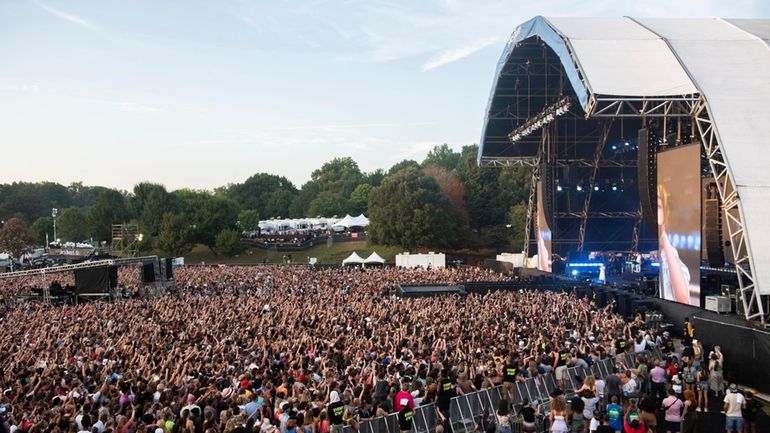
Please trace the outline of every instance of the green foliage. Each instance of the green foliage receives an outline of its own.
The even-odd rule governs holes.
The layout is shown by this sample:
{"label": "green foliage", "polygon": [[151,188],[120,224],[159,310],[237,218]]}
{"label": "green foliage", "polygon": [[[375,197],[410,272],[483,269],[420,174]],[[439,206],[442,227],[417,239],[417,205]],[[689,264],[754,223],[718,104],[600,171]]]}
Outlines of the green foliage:
{"label": "green foliage", "polygon": [[227,228],[235,228],[239,210],[236,202],[225,197],[215,195],[204,191],[178,190],[173,193],[178,197],[185,221],[191,229],[191,240],[196,243],[204,244],[213,250],[216,244],[216,236],[223,230]]}
{"label": "green foliage", "polygon": [[217,254],[230,258],[238,254],[242,251],[242,247],[240,244],[240,233],[234,229],[223,229],[216,237],[216,245],[215,250]]}
{"label": "green foliage", "polygon": [[309,211],[309,215],[332,216],[336,215],[340,216],[344,216],[347,212],[348,207],[346,198],[340,193],[336,193],[328,190],[319,193],[311,203]]}
{"label": "green foliage", "polygon": [[57,236],[64,242],[72,241],[73,242],[81,242],[88,238],[88,232],[86,222],[83,214],[78,208],[72,207],[60,212],[56,219],[57,231]]}
{"label": "green foliage", "polygon": [[191,251],[192,247],[190,240],[190,228],[183,216],[168,212],[163,215],[161,220],[159,232],[156,243],[158,248],[173,257],[179,257]]}
{"label": "green foliage", "polygon": [[46,245],[46,233],[49,237],[49,242],[54,241],[53,236],[53,217],[40,217],[34,221],[30,228],[34,235],[38,245]]}
{"label": "green foliage", "polygon": [[11,184],[0,184],[0,220],[7,220],[11,218],[20,216],[26,221],[31,222],[41,217],[50,216],[52,208],[64,209],[73,205],[72,197],[66,187],[52,182],[31,183],[23,182],[15,182]]}
{"label": "green foliage", "polygon": [[111,241],[111,228],[112,224],[120,224],[130,219],[130,214],[127,209],[126,204],[126,200],[123,194],[116,190],[107,189],[101,192],[86,214],[86,220],[88,227],[88,232],[93,239],[97,242],[106,241]]}
{"label": "green foliage", "polygon": [[420,168],[420,164],[413,160],[402,160],[391,167],[388,172],[388,176],[392,175],[402,170],[409,168]]}
{"label": "green foliage", "polygon": [[465,189],[464,198],[471,228],[480,234],[484,227],[504,225],[506,209],[500,206],[500,193],[498,183],[498,177],[501,169],[489,168],[480,168],[476,163],[477,145],[464,147],[456,169],[457,176],[463,184]]}
{"label": "green foliage", "polygon": [[241,229],[249,231],[258,229],[260,220],[258,211],[251,209],[253,210],[244,210],[239,213],[238,218],[239,225]]}
{"label": "green foliage", "polygon": [[29,250],[35,243],[35,236],[22,219],[16,218],[11,218],[5,222],[0,232],[0,251],[8,251],[13,257],[18,258],[25,252]]}
{"label": "green foliage", "polygon": [[352,192],[363,180],[363,175],[355,161],[349,157],[343,158],[336,158],[322,165],[321,168],[312,172],[311,178],[317,185],[319,192],[328,191],[338,194],[344,198],[349,197]]}
{"label": "green foliage", "polygon": [[376,187],[380,185],[384,179],[386,175],[383,169],[376,169],[375,171],[368,173],[364,174],[364,183],[371,185],[372,187]]}
{"label": "green foliage", "polygon": [[269,218],[281,216],[285,217],[289,215],[289,209],[298,192],[295,186],[285,177],[264,173],[257,173],[250,177],[244,183],[230,185],[224,189],[224,195],[233,200],[243,209],[255,209],[262,217]]}
{"label": "green foliage", "polygon": [[435,146],[434,148],[430,150],[425,159],[422,163],[422,167],[438,166],[450,171],[455,169],[460,159],[460,153],[453,151],[445,142],[444,144]]}
{"label": "green foliage", "polygon": [[137,216],[140,225],[145,232],[150,236],[156,236],[159,232],[161,220],[164,214],[170,212],[175,212],[177,207],[173,195],[169,194],[163,185],[147,182],[142,182],[134,186],[133,193],[130,203],[133,215]]}
{"label": "green foliage", "polygon": [[449,200],[441,191],[435,180],[414,168],[407,168],[387,177],[379,187],[373,189],[369,196],[370,223],[369,234],[372,242],[388,245],[397,245],[408,248],[425,247],[449,248],[455,244],[458,231],[456,213]]}
{"label": "green foliage", "polygon": [[362,214],[368,214],[368,201],[369,195],[373,187],[369,184],[365,183],[357,186],[355,190],[350,194],[348,209],[350,214],[356,216]]}
{"label": "green foliage", "polygon": [[73,182],[66,188],[72,198],[72,205],[81,209],[86,209],[94,203],[99,194],[108,188],[100,186],[86,186],[81,182]]}
{"label": "green foliage", "polygon": [[526,225],[527,203],[523,201],[516,204],[510,208],[507,218],[511,226],[508,231],[508,240],[512,251],[517,252],[524,250],[524,237]]}

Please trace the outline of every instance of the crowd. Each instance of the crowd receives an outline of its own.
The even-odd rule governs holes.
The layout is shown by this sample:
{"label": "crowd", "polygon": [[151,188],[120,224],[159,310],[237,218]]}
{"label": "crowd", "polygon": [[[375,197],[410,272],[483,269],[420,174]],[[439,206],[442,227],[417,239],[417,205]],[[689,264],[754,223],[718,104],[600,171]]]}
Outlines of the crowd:
{"label": "crowd", "polygon": [[[704,351],[673,358],[673,343],[668,335],[645,329],[642,321],[629,322],[572,294],[529,291],[492,293],[463,297],[397,298],[393,295],[396,284],[454,284],[464,281],[501,280],[500,275],[473,268],[424,270],[386,269],[314,269],[302,266],[187,266],[176,269],[176,289],[157,299],[126,299],[113,303],[96,302],[72,306],[21,305],[5,312],[0,323],[0,429],[13,433],[337,433],[344,426],[357,427],[362,420],[397,412],[407,430],[413,408],[434,402],[445,420],[453,396],[502,385],[509,402],[514,398],[514,382],[554,372],[562,388],[567,389],[566,368],[656,346],[672,356],[666,364],[664,379],[680,375],[679,368],[698,361],[713,373],[724,367],[721,357],[713,364]],[[593,407],[610,416],[608,423],[619,419],[620,409],[611,402],[623,403],[627,422],[636,412],[630,398],[648,374],[654,386],[659,372],[642,356],[636,366],[619,365],[618,373],[602,381],[588,376],[577,392],[585,406],[555,394],[550,415],[552,432],[587,430],[592,425]],[[527,402],[521,410],[527,423],[538,411],[535,402]],[[496,416],[509,416],[507,403]],[[689,410],[700,406],[697,400],[690,399]],[[611,401],[604,412],[599,398]]]}

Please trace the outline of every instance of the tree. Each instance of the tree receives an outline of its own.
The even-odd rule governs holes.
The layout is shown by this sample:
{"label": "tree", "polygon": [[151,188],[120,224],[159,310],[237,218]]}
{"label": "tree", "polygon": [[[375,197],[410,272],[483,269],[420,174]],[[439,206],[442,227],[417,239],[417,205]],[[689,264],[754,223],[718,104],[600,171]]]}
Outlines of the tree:
{"label": "tree", "polygon": [[78,208],[72,207],[62,210],[57,219],[57,236],[65,242],[69,241],[80,242],[87,238],[87,227],[84,216]]}
{"label": "tree", "polygon": [[138,218],[139,224],[148,235],[152,236],[156,236],[159,231],[162,218],[165,213],[176,211],[176,204],[173,195],[169,194],[163,185],[147,182],[142,182],[134,186],[133,193],[130,202],[133,213]]}
{"label": "tree", "polygon": [[223,190],[225,196],[233,200],[243,209],[255,209],[262,217],[269,218],[280,216],[286,217],[297,193],[296,188],[287,178],[265,173],[256,173],[241,184],[233,184],[217,190],[220,194]]}
{"label": "tree", "polygon": [[388,176],[392,175],[402,170],[409,168],[419,168],[420,164],[413,160],[402,160],[391,167],[388,172]]}
{"label": "tree", "polygon": [[350,214],[353,215],[368,214],[368,200],[372,185],[365,183],[357,186],[355,190],[351,193],[349,200],[348,209]]}
{"label": "tree", "polygon": [[190,229],[181,215],[168,212],[163,215],[161,220],[159,232],[156,244],[158,248],[174,257],[180,257],[192,250],[192,245],[189,240],[190,236]]}
{"label": "tree", "polygon": [[31,246],[35,244],[35,237],[33,233],[21,219],[17,218],[11,218],[5,222],[0,232],[0,251],[8,251],[13,257],[18,258],[24,253],[29,250]]}
{"label": "tree", "polygon": [[471,228],[480,234],[484,227],[503,225],[507,208],[500,204],[500,193],[498,185],[498,177],[501,170],[494,168],[481,168],[476,164],[477,145],[464,147],[456,169],[457,176],[463,184],[465,189],[464,201],[469,216]]}
{"label": "tree", "polygon": [[369,216],[370,220],[369,235],[373,242],[388,245],[396,245],[408,248],[425,247],[437,247],[442,248],[451,247],[456,240],[458,230],[456,213],[448,199],[441,191],[435,180],[414,168],[407,168],[387,177],[379,187],[372,189],[369,195]]}
{"label": "tree", "polygon": [[445,142],[444,144],[435,146],[434,148],[430,150],[423,162],[422,167],[438,166],[450,171],[455,169],[460,159],[460,153],[453,151]]}
{"label": "tree", "polygon": [[6,220],[21,215],[25,221],[31,222],[40,217],[51,216],[51,208],[63,209],[73,205],[72,198],[67,188],[59,184],[51,182],[32,183],[22,182],[0,185],[0,220]]}
{"label": "tree", "polygon": [[346,199],[359,184],[363,182],[363,175],[355,161],[349,157],[343,158],[336,158],[324,164],[318,169],[312,172],[311,177],[312,181],[317,185],[319,192],[328,191],[335,193]]}
{"label": "tree", "polygon": [[230,258],[236,255],[242,251],[240,243],[240,235],[238,231],[234,229],[223,229],[216,237],[216,253],[225,257]]}
{"label": "tree", "polygon": [[112,224],[119,224],[129,219],[130,215],[126,207],[126,201],[124,195],[116,190],[108,189],[101,192],[94,203],[89,209],[86,215],[86,219],[89,229],[89,234],[97,241],[111,240],[111,228]]}
{"label": "tree", "polygon": [[434,179],[442,191],[449,199],[455,209],[462,213],[465,213],[464,200],[464,187],[463,185],[454,173],[441,166],[432,165],[423,169],[423,172]]}
{"label": "tree", "polygon": [[259,227],[259,215],[257,211],[252,209],[253,210],[244,210],[239,213],[238,217],[238,221],[241,229],[249,231],[253,230],[257,230]]}
{"label": "tree", "polygon": [[178,190],[174,192],[180,201],[184,220],[191,229],[191,241],[207,245],[213,252],[216,245],[216,237],[223,230],[227,228],[235,228],[239,211],[237,203],[225,197],[213,195],[205,191]]}
{"label": "tree", "polygon": [[67,188],[72,198],[72,205],[81,209],[84,210],[91,206],[101,192],[107,189],[107,188],[100,186],[86,186],[81,182],[72,182]]}
{"label": "tree", "polygon": [[372,186],[372,187],[376,187],[380,185],[384,179],[386,175],[383,169],[377,169],[372,172],[366,173],[364,176],[364,182]]}
{"label": "tree", "polygon": [[507,218],[511,227],[508,229],[508,239],[513,252],[524,251],[524,238],[526,225],[527,209],[527,203],[523,202],[518,203],[510,208]]}
{"label": "tree", "polygon": [[330,191],[321,191],[311,203],[309,211],[309,215],[333,216],[334,215],[343,215],[347,213],[347,200],[343,197],[341,193],[337,193]]}
{"label": "tree", "polygon": [[[30,228],[34,235],[38,245],[46,245],[46,234],[52,237],[53,235],[53,217],[40,217],[34,221]],[[55,240],[49,237],[49,241],[53,241]]]}

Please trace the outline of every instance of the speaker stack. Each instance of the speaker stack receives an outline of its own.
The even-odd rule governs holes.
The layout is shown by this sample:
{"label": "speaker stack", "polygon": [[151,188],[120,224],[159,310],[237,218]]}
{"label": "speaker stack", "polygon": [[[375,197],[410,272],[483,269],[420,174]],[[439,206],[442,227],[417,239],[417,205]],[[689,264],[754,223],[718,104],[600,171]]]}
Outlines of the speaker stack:
{"label": "speaker stack", "polygon": [[653,233],[657,233],[657,185],[656,164],[657,162],[655,146],[650,144],[650,132],[648,128],[643,128],[638,131],[638,183],[642,216],[643,221],[647,229]]}
{"label": "speaker stack", "polygon": [[718,198],[711,198],[704,200],[704,210],[705,242],[707,259],[710,267],[720,267],[724,265],[725,259],[722,244],[722,214]]}

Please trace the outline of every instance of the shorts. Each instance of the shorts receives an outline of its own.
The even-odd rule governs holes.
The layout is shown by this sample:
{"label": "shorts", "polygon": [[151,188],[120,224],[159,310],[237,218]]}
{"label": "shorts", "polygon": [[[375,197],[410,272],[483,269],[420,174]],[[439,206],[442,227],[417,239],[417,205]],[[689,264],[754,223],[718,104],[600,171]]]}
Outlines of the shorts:
{"label": "shorts", "polygon": [[698,383],[698,388],[702,390],[708,390],[709,388],[708,382],[702,381]]}
{"label": "shorts", "polygon": [[565,366],[557,366],[555,370],[555,376],[556,380],[564,380],[568,379],[567,374],[567,367]]}
{"label": "shorts", "polygon": [[726,431],[733,431],[742,432],[744,427],[743,417],[726,417],[726,421],[725,426]]}
{"label": "shorts", "polygon": [[647,427],[651,427],[655,432],[656,430],[657,422],[657,418],[655,414],[644,411],[643,410],[640,414],[640,418],[644,423]]}
{"label": "shorts", "polygon": [[679,422],[665,421],[666,430],[672,433],[678,433],[680,430],[681,422]]}

